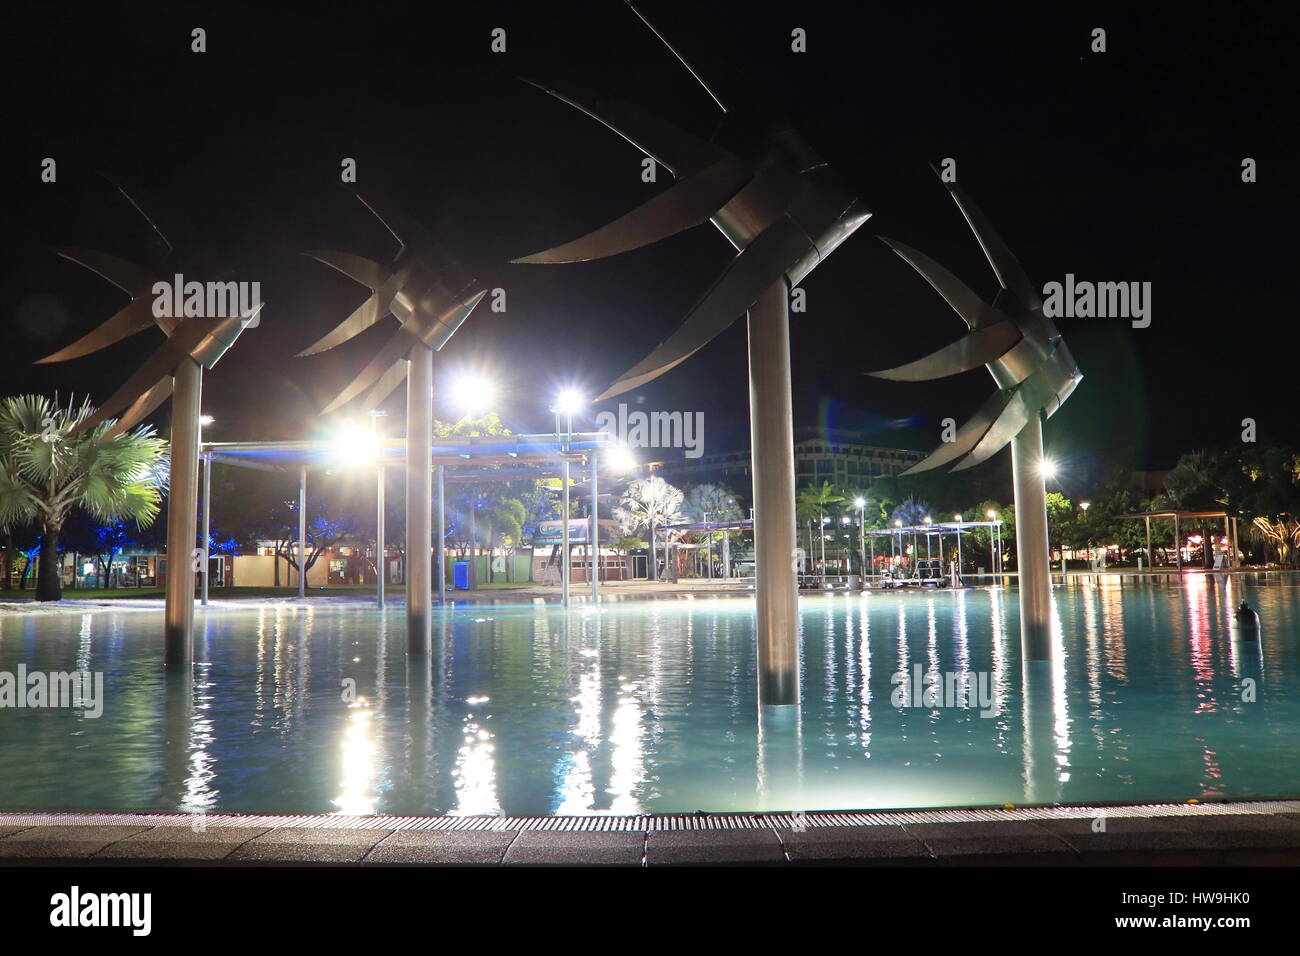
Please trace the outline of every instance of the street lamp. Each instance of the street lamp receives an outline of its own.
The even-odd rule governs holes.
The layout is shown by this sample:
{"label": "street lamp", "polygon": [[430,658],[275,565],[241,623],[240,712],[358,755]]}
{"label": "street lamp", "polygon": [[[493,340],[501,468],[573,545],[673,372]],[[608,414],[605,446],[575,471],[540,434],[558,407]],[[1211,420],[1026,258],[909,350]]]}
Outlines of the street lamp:
{"label": "street lamp", "polygon": [[957,578],[960,579],[962,568],[962,531],[961,527],[963,520],[963,516],[958,513],[955,517],[958,524],[957,539]]}
{"label": "street lamp", "polygon": [[569,604],[570,568],[570,554],[569,537],[570,505],[569,489],[570,479],[570,464],[567,456],[569,440],[572,430],[572,414],[585,404],[581,395],[574,388],[564,388],[558,394],[553,409],[556,415],[556,435],[558,440],[560,433],[560,414],[566,415],[566,430],[562,450],[565,454],[562,461],[562,563],[561,572],[562,594],[562,604],[567,608]]}
{"label": "street lamp", "polygon": [[[380,610],[385,608],[386,557],[385,526],[385,474],[382,457],[376,454],[377,473],[376,494],[376,560],[377,582],[377,605]],[[379,429],[379,419],[387,416],[387,412],[381,409],[373,409],[368,412],[371,422],[371,431],[376,453],[380,451],[382,440]],[[440,565],[439,576],[445,572]],[[441,557],[441,540],[438,548]]]}
{"label": "street lamp", "polygon": [[[860,558],[865,563],[867,557],[866,553],[865,532],[865,509],[866,499],[861,496],[854,498],[854,506],[858,508],[859,512],[860,542]],[[864,584],[865,582],[866,569],[864,565]],[[872,572],[874,572],[874,557],[872,563]]]}
{"label": "street lamp", "polygon": [[485,376],[474,373],[465,373],[453,382],[450,390],[453,401],[462,412],[462,418],[471,419],[489,409],[497,398],[497,388],[495,382]]}
{"label": "street lamp", "polygon": [[[995,575],[1001,573],[1003,568],[1003,558],[1000,539],[1000,523],[995,525],[991,529],[991,538],[994,550],[993,557],[993,570]],[[986,510],[986,517],[992,522],[997,521],[997,511],[993,509]]]}

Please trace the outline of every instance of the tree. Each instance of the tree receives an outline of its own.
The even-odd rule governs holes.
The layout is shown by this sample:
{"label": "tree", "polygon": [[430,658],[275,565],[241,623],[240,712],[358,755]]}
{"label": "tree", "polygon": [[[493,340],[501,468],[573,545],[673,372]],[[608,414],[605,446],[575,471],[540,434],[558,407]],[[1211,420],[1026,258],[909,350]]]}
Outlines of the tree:
{"label": "tree", "polygon": [[629,484],[619,504],[614,507],[613,514],[624,534],[648,532],[651,543],[650,577],[653,581],[658,579],[657,562],[656,530],[661,524],[678,519],[684,496],[681,491],[657,476],[634,481]]}
{"label": "tree", "polygon": [[166,445],[148,425],[108,437],[117,420],[110,419],[74,435],[73,430],[95,412],[88,400],[75,408],[71,400],[66,408],[35,394],[6,398],[0,405],[0,527],[30,522],[38,525],[41,532],[37,601],[54,601],[62,598],[58,553],[59,535],[70,513],[79,508],[105,523],[131,519],[141,528],[149,526],[161,511],[160,503],[166,484]]}
{"label": "tree", "polygon": [[823,569],[825,565],[825,536],[822,530],[823,519],[828,516],[829,506],[845,500],[827,480],[820,485],[810,485],[799,493],[796,499],[796,516],[801,515],[810,524],[810,549],[811,547],[811,528],[814,523],[818,529],[818,536],[821,541],[821,558]]}

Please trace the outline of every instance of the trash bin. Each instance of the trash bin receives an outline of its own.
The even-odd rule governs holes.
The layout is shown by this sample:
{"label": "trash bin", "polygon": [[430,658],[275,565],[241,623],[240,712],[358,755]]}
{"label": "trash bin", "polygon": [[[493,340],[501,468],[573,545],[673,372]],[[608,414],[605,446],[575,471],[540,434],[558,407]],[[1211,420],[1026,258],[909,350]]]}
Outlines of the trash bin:
{"label": "trash bin", "polygon": [[470,589],[469,576],[469,565],[467,561],[455,561],[453,564],[453,588],[458,589]]}

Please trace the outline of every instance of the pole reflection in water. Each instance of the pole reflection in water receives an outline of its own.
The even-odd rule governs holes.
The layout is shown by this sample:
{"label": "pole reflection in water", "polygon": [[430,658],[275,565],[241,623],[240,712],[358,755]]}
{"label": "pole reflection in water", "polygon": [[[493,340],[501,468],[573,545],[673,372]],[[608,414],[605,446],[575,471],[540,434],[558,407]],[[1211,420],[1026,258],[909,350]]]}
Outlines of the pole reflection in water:
{"label": "pole reflection in water", "polygon": [[758,705],[757,764],[757,806],[761,809],[777,809],[798,811],[808,809],[803,776],[803,761],[802,704],[789,705]]}
{"label": "pole reflection in water", "polygon": [[1049,804],[1059,802],[1063,786],[1070,778],[1070,724],[1065,687],[1065,656],[1063,652],[1063,633],[1054,590],[1051,605],[1051,659],[1046,661],[1022,660],[1022,690],[1024,802],[1028,804]]}

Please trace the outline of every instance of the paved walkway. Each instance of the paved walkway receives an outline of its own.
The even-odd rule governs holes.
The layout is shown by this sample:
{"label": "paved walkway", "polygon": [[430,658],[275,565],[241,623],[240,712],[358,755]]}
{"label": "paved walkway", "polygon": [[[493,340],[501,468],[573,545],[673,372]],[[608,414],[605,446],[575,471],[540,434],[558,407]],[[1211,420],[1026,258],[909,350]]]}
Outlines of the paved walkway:
{"label": "paved walkway", "polygon": [[1093,808],[1044,808],[800,814],[537,818],[471,817],[356,817],[190,816],[178,814],[0,814],[0,865],[264,865],[268,864],[467,865],[786,865],[809,864],[934,866],[941,865],[1295,866],[1300,863],[1300,800],[1205,805],[1155,805],[1105,808],[1104,824]]}

